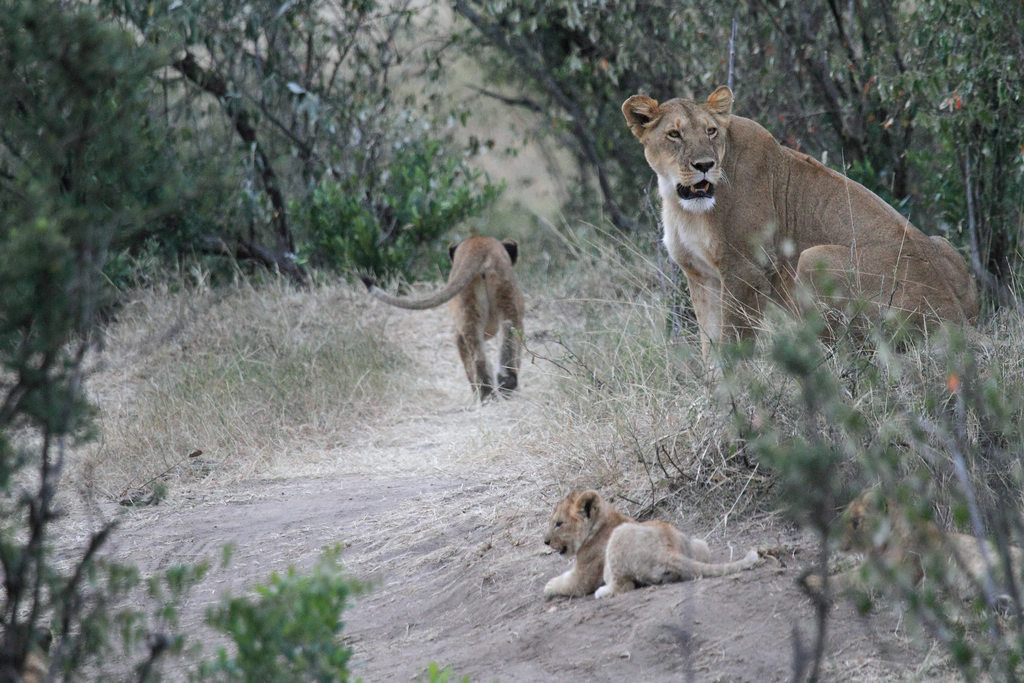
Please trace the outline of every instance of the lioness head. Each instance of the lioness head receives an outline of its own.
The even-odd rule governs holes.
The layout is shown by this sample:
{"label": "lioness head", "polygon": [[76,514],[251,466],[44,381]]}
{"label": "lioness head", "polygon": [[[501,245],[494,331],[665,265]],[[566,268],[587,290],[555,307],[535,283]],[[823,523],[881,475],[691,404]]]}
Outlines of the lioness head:
{"label": "lioness head", "polygon": [[602,500],[599,494],[593,490],[571,493],[557,503],[551,516],[547,532],[544,537],[544,543],[563,554],[575,555],[589,536],[595,522],[600,513]]}
{"label": "lioness head", "polygon": [[715,204],[715,185],[723,179],[722,165],[725,149],[725,137],[734,98],[728,87],[721,86],[710,95],[705,104],[683,99],[672,99],[662,104],[645,95],[635,95],[626,100],[622,106],[627,125],[644,146],[645,157],[657,176],[662,196],[676,195],[680,206],[686,211],[701,213],[711,210]]}

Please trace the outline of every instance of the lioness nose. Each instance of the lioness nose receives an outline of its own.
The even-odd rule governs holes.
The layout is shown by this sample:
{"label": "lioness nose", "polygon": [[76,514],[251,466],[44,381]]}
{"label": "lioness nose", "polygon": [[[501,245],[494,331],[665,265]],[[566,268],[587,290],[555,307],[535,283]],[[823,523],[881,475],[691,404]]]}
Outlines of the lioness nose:
{"label": "lioness nose", "polygon": [[714,161],[704,161],[700,162],[695,162],[691,165],[697,170],[703,173],[707,173],[714,165]]}
{"label": "lioness nose", "polygon": [[550,545],[551,541],[550,538],[545,537],[544,540],[545,545]]}

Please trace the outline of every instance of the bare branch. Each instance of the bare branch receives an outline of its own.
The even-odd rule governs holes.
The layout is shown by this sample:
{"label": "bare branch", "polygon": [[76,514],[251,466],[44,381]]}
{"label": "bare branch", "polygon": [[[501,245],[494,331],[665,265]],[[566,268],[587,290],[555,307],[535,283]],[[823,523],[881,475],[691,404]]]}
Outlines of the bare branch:
{"label": "bare branch", "polygon": [[511,97],[483,88],[476,86],[470,86],[470,88],[483,95],[491,98],[510,106],[521,107],[537,113],[543,113],[544,109],[541,105],[532,99],[527,97]]}
{"label": "bare branch", "polygon": [[[174,62],[174,67],[186,78],[204,91],[218,98],[232,122],[239,137],[252,148],[263,185],[274,211],[273,221],[276,228],[278,256],[273,260],[280,262],[295,251],[294,240],[287,222],[287,207],[276,174],[260,142],[249,112],[240,105],[240,100],[229,92],[228,84],[219,74],[203,69],[197,62],[193,54],[187,51],[184,57]],[[294,276],[300,276],[300,281],[306,280],[301,267],[294,263],[287,271]],[[255,250],[255,245],[249,245]]]}
{"label": "bare branch", "polygon": [[454,9],[471,23],[491,43],[513,59],[517,65],[542,87],[552,100],[568,114],[570,128],[580,152],[596,175],[606,208],[613,223],[622,230],[633,231],[637,223],[623,214],[615,201],[604,163],[593,141],[594,137],[586,125],[587,117],[575,98],[566,93],[552,75],[552,70],[538,60],[536,55],[525,42],[504,32],[500,26],[485,19],[464,0],[455,0]]}

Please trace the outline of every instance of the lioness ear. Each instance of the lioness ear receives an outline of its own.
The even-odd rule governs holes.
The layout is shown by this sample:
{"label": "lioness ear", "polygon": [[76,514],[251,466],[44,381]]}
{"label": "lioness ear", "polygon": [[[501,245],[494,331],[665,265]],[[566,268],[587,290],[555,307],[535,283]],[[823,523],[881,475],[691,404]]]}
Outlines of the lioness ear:
{"label": "lioness ear", "polygon": [[708,97],[707,104],[709,110],[713,113],[719,115],[726,115],[730,114],[733,103],[733,92],[726,86],[720,86]]}
{"label": "lioness ear", "polygon": [[512,263],[514,266],[516,264],[518,255],[518,246],[516,241],[509,239],[504,239],[502,244],[509,255]]}
{"label": "lioness ear", "polygon": [[583,515],[589,520],[598,511],[600,496],[595,490],[587,490],[581,494],[577,500],[577,508],[582,511]]}
{"label": "lioness ear", "polygon": [[448,249],[450,260],[454,261],[455,252],[457,248],[461,242],[454,241],[449,244]]}
{"label": "lioness ear", "polygon": [[629,128],[638,139],[642,139],[648,128],[657,122],[662,113],[656,100],[643,95],[634,95],[626,100],[621,108]]}

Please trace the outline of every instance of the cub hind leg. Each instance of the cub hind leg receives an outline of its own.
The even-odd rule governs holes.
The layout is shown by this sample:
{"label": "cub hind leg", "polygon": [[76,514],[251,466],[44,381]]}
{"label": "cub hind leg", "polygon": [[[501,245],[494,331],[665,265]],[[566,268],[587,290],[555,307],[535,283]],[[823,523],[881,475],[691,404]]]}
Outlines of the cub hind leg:
{"label": "cub hind leg", "polygon": [[637,584],[652,585],[688,580],[705,576],[720,576],[752,567],[759,561],[759,554],[752,548],[742,560],[723,563],[711,563],[707,561],[710,555],[708,545],[701,539],[690,539],[670,525],[656,522],[640,523],[624,523],[614,530],[607,544],[603,577],[605,584],[595,597],[604,597],[632,590]]}
{"label": "cub hind leg", "polygon": [[521,329],[512,321],[505,321],[502,325],[500,356],[500,362],[497,380],[498,387],[504,396],[517,389],[521,350]]}
{"label": "cub hind leg", "polygon": [[456,336],[456,343],[468,380],[476,395],[481,401],[485,401],[491,396],[493,389],[492,371],[485,352],[485,346],[482,334],[459,331]]}

